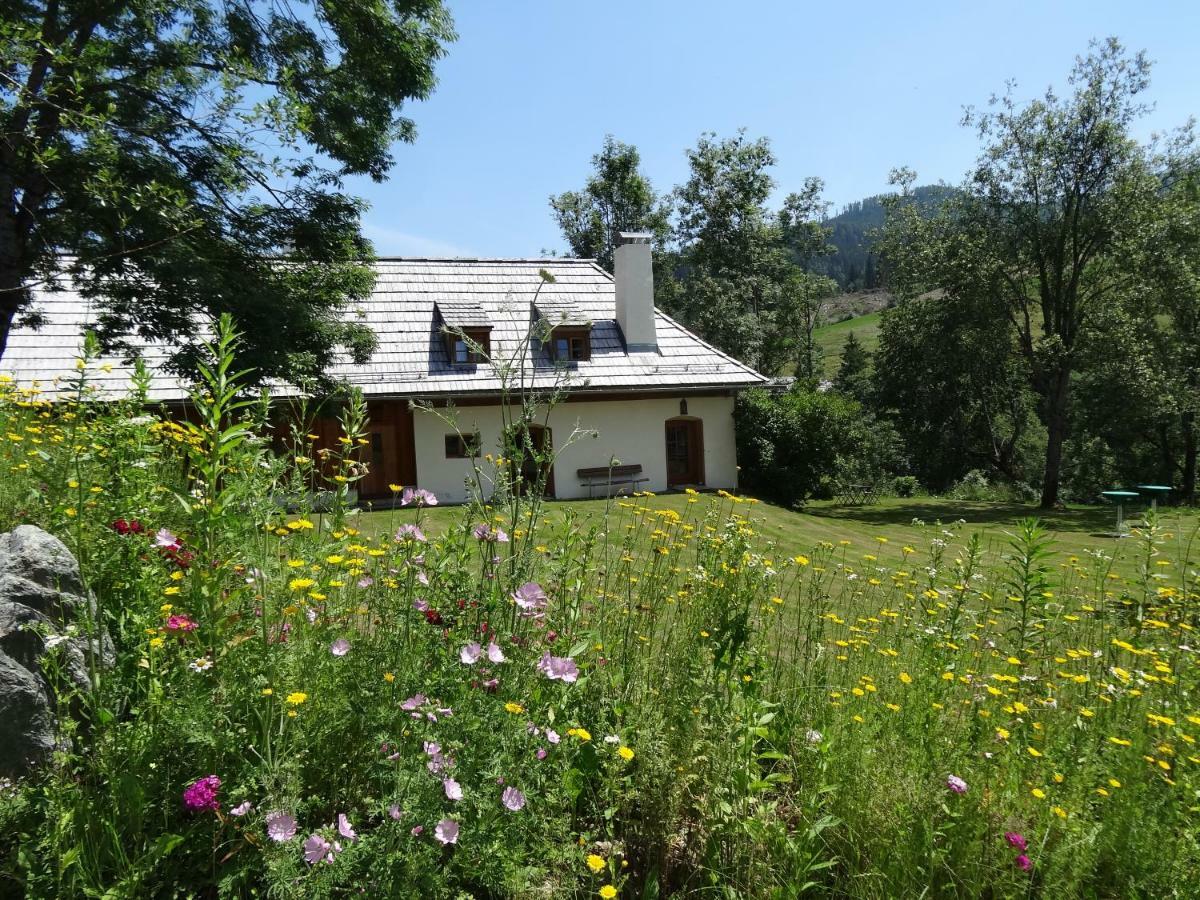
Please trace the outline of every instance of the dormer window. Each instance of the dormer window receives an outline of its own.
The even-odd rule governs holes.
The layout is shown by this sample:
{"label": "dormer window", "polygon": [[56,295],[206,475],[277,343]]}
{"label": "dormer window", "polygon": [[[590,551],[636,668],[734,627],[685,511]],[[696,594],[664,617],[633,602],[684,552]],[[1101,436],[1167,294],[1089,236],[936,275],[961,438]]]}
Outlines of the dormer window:
{"label": "dormer window", "polygon": [[490,340],[491,325],[485,311],[478,303],[468,300],[439,300],[435,305],[435,314],[444,338],[447,355],[451,365],[456,366],[476,365],[487,361],[491,353]]}
{"label": "dormer window", "polygon": [[486,361],[490,355],[490,329],[482,328],[468,328],[459,333],[451,331],[447,333],[447,347],[451,363],[455,365],[474,365]]}
{"label": "dormer window", "polygon": [[579,327],[564,327],[560,326],[552,330],[548,344],[550,354],[555,361],[564,362],[586,361],[590,359],[590,329]]}

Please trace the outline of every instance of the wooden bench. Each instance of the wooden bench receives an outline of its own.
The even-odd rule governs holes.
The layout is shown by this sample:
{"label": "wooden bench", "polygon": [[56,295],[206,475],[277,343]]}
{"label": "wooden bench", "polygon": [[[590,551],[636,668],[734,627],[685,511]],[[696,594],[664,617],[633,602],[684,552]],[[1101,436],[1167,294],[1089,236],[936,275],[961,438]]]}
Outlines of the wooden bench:
{"label": "wooden bench", "polygon": [[648,477],[642,475],[643,467],[639,464],[624,464],[620,465],[582,468],[577,470],[577,476],[588,489],[588,498],[593,497],[595,487],[604,486],[606,490],[605,496],[612,496],[614,492],[620,493],[623,488],[637,489],[637,485],[650,481]]}

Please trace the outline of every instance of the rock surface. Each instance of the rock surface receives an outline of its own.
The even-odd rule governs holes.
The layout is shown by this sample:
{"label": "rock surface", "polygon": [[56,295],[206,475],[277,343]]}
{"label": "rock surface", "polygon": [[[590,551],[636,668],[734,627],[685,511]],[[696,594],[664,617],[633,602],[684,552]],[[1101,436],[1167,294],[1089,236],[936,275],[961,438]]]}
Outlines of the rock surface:
{"label": "rock surface", "polygon": [[[35,526],[23,525],[0,535],[0,777],[21,776],[53,750],[56,732],[54,683],[48,670],[57,672],[60,680],[83,692],[90,689],[88,643],[82,624],[95,607],[95,601],[86,593],[76,559],[59,539]],[[104,635],[94,642],[99,666],[112,664],[112,645]],[[54,655],[54,666],[45,665],[48,652]]]}

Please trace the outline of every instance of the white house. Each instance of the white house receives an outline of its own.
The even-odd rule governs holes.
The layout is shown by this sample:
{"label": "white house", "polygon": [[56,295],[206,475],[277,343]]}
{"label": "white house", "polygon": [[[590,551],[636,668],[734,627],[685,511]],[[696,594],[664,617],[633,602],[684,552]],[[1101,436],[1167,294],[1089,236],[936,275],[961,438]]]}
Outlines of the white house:
{"label": "white house", "polygon": [[[587,473],[620,460],[625,486],[658,491],[689,486],[734,489],[738,483],[732,410],[736,391],[765,382],[760,374],[709,345],[654,308],[650,246],[646,235],[624,235],[615,255],[615,278],[590,260],[382,259],[371,299],[347,313],[374,329],[379,343],[369,364],[335,361],[330,374],[360,388],[368,400],[370,473],[359,485],[362,497],[388,497],[390,484],[418,485],[451,502],[467,500],[472,461],[467,444],[478,438],[480,453],[495,452],[500,443],[502,390],[565,388],[565,395],[533,437],[556,451],[549,488],[560,499],[605,492],[607,474]],[[23,384],[35,382],[50,392],[73,369],[88,308],[78,294],[66,290],[39,292],[34,303],[46,324],[40,329],[13,332],[0,369]],[[187,385],[154,367],[162,351],[148,346],[144,354],[154,373],[150,399],[169,403],[184,398]],[[114,358],[110,371],[98,370],[93,381],[112,396],[127,391],[131,367]],[[435,409],[412,409],[412,400]]]}

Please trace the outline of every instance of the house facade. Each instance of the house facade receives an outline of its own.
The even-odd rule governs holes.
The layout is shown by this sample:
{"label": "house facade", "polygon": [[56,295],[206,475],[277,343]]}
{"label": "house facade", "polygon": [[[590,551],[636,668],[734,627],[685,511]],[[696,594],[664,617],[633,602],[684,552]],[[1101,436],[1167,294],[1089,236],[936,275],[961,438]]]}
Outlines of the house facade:
{"label": "house facade", "polygon": [[[548,475],[548,492],[559,499],[605,494],[609,476],[588,471],[620,466],[625,487],[659,491],[689,487],[735,489],[737,482],[733,405],[737,391],[765,382],[763,376],[710,346],[654,307],[649,236],[622,234],[613,277],[589,260],[382,259],[371,299],[346,312],[375,331],[378,347],[367,365],[336,359],[329,370],[334,377],[363,390],[370,420],[364,454],[371,466],[358,488],[363,499],[390,497],[392,485],[419,486],[452,503],[469,499],[477,455],[499,452],[506,402],[519,403],[522,396],[557,400],[540,408],[529,439],[552,452],[554,464]],[[88,313],[85,301],[69,290],[41,291],[35,300],[44,327],[13,332],[0,371],[52,394],[74,367]],[[143,354],[153,373],[150,399],[170,404],[183,400],[187,386],[160,369],[162,350],[149,345]],[[117,397],[127,392],[132,367],[114,358],[98,368],[92,381],[105,393]],[[320,442],[335,441],[334,422],[319,425]]]}

